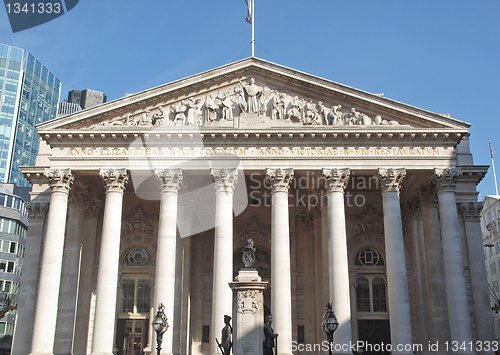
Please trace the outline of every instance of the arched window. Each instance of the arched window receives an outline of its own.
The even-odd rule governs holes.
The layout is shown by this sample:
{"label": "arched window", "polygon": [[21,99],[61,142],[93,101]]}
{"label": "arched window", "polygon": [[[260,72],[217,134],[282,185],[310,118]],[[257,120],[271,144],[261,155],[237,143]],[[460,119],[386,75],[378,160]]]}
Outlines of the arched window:
{"label": "arched window", "polygon": [[383,257],[380,252],[374,249],[370,248],[368,248],[361,250],[356,256],[355,261],[355,265],[364,266],[384,266],[385,264]]}
{"label": "arched window", "polygon": [[146,250],[140,248],[136,248],[127,252],[123,258],[122,262],[124,265],[135,266],[152,265],[152,259],[150,255]]}
{"label": "arched window", "polygon": [[357,280],[356,296],[357,304],[357,312],[387,312],[387,306],[386,283],[384,279],[380,277],[367,278],[365,277],[359,277]]}
{"label": "arched window", "polygon": [[140,313],[149,313],[150,309],[150,296],[151,292],[150,279],[149,277],[141,277],[137,279],[131,276],[127,276],[122,279],[121,284],[122,299],[121,308],[121,313],[131,313],[135,314]]}

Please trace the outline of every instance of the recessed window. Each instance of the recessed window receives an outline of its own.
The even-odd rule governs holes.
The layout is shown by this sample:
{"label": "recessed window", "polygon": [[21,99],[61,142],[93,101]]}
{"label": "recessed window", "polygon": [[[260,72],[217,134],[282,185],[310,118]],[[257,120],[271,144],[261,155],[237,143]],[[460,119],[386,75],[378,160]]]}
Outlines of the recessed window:
{"label": "recessed window", "polygon": [[148,252],[143,249],[138,248],[136,249],[130,250],[130,251],[126,253],[123,259],[123,264],[126,265],[136,265],[134,266],[148,265],[152,264],[151,256],[150,256]]}
{"label": "recessed window", "polygon": [[209,325],[203,325],[202,332],[202,343],[210,343],[209,328],[210,330]]}
{"label": "recessed window", "polygon": [[387,312],[387,302],[386,281],[381,277],[376,277],[369,279],[365,277],[361,277],[357,278],[356,297],[357,312]]}
{"label": "recessed window", "polygon": [[379,253],[376,249],[367,248],[362,250],[356,255],[355,261],[355,265],[366,266],[384,266],[385,264],[383,257],[380,252]]}
{"label": "recessed window", "polygon": [[138,279],[128,276],[130,277],[124,277],[121,282],[121,297],[122,295],[121,310],[122,313],[150,313],[150,299],[151,293],[150,278],[146,277],[142,277]]}

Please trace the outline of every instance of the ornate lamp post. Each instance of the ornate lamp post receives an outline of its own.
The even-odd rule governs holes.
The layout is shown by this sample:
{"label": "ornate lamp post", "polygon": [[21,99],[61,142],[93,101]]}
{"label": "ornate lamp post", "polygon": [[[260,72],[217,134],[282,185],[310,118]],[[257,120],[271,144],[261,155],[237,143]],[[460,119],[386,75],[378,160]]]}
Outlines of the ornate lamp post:
{"label": "ornate lamp post", "polygon": [[329,303],[326,306],[326,312],[323,318],[322,325],[322,327],[327,336],[327,337],[329,344],[329,355],[332,355],[332,351],[333,335],[334,333],[337,329],[339,325],[338,321],[332,309],[332,305],[333,304]]}
{"label": "ornate lamp post", "polygon": [[157,313],[155,317],[152,322],[152,326],[155,331],[157,335],[157,354],[160,355],[162,340],[164,332],[165,333],[169,326],[167,322],[167,318],[164,312],[164,306],[161,302],[161,304],[159,304]]}

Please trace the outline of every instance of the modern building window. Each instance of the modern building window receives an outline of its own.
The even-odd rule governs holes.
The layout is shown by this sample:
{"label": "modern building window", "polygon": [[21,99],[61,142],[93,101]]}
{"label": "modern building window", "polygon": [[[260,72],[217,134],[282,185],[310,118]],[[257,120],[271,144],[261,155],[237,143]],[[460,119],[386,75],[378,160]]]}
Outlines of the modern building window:
{"label": "modern building window", "polygon": [[496,264],[493,262],[491,265],[491,275],[496,275]]}

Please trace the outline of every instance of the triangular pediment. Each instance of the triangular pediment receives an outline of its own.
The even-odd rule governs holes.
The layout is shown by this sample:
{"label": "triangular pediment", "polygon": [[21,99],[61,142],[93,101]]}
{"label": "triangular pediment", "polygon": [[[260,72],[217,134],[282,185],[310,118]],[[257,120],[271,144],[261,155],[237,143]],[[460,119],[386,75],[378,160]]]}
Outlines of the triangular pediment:
{"label": "triangular pediment", "polygon": [[249,58],[114,101],[42,124],[37,127],[40,133],[100,131],[139,132],[153,129],[167,131],[197,128],[204,130],[236,130],[261,129],[281,131],[294,131],[306,128],[320,131],[337,130],[424,130],[428,129],[466,132],[470,125],[441,114],[434,113],[363,91],[255,58]]}

